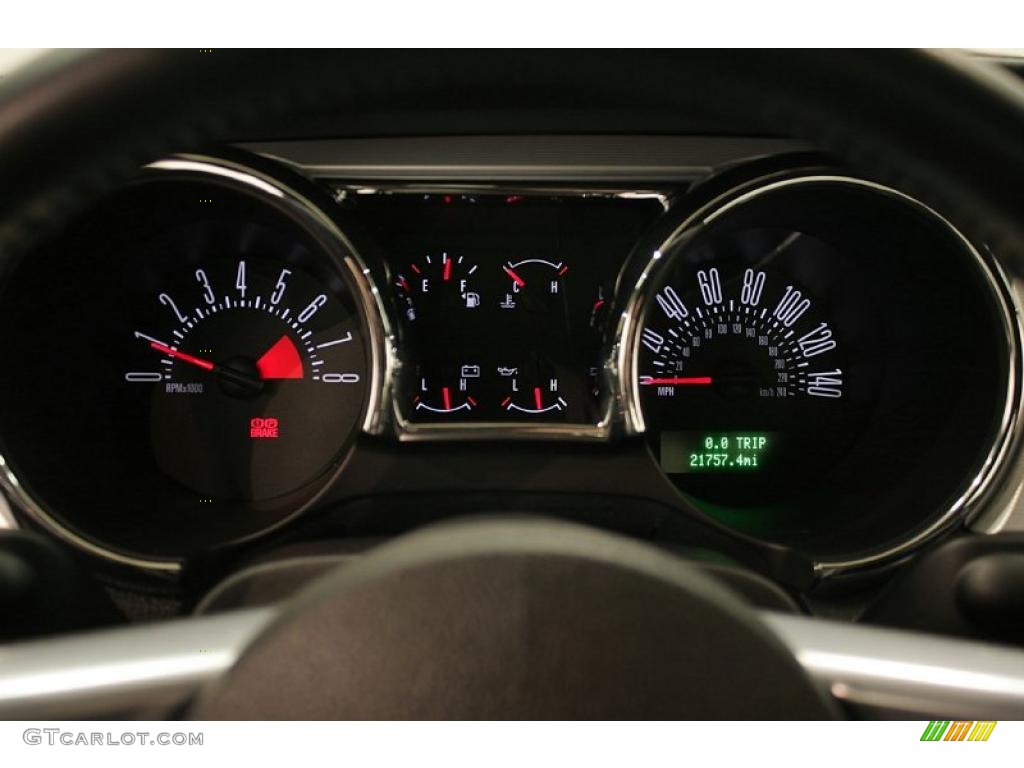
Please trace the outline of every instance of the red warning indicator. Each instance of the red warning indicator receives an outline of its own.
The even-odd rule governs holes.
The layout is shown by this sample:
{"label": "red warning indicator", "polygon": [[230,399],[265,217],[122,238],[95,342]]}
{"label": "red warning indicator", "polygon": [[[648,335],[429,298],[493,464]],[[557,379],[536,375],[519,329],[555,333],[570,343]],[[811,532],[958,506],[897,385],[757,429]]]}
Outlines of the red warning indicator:
{"label": "red warning indicator", "polygon": [[250,420],[250,437],[253,439],[275,439],[279,437],[279,422],[277,418],[265,418],[257,417]]}

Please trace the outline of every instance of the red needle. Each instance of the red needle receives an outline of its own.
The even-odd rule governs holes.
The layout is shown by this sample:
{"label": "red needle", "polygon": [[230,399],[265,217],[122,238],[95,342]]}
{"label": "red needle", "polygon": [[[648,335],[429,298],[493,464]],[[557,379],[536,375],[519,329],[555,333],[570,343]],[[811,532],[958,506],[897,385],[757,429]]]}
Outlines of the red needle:
{"label": "red needle", "polygon": [[534,390],[535,405],[537,410],[543,410],[542,392],[540,387],[535,387]]}
{"label": "red needle", "polygon": [[519,287],[525,287],[525,281],[513,271],[511,267],[508,266],[504,266],[503,269]]}
{"label": "red needle", "polygon": [[[285,334],[256,362],[260,379],[291,379],[303,377],[302,363],[297,351],[290,339]],[[150,342],[151,348],[166,355],[208,371],[215,371],[230,378],[240,379],[249,383],[258,383],[255,377],[217,365],[212,362],[169,347],[157,342]]]}
{"label": "red needle", "polygon": [[449,281],[451,276],[451,268],[452,262],[449,258],[444,262],[443,281]]}
{"label": "red needle", "polygon": [[211,371],[215,368],[215,364],[209,361],[173,349],[157,342],[151,342],[150,346],[154,349],[173,358],[176,358],[205,370]]}
{"label": "red needle", "polygon": [[641,377],[640,382],[641,385],[710,385],[714,382],[711,376],[704,377],[677,377],[655,378]]}
{"label": "red needle", "polygon": [[449,388],[444,386],[442,389],[443,395],[444,408],[447,412],[451,410],[451,402]]}

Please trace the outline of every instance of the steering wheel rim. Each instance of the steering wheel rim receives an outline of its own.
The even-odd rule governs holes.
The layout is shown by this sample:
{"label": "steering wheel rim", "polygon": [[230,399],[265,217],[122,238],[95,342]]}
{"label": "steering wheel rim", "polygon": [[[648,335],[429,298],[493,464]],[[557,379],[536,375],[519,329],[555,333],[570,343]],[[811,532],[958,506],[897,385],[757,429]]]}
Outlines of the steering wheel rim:
{"label": "steering wheel rim", "polygon": [[187,716],[205,720],[343,719],[456,720],[479,719],[833,719],[840,713],[821,686],[813,682],[778,637],[733,593],[683,559],[629,538],[570,523],[524,517],[456,521],[423,528],[372,550],[356,562],[337,567],[299,591],[248,646],[225,676],[202,689]]}

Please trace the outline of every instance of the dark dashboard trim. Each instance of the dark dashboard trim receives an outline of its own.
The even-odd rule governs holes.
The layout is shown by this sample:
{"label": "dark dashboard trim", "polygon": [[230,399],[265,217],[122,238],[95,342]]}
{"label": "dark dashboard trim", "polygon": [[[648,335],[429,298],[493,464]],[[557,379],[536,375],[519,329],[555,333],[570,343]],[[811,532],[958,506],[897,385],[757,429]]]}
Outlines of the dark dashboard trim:
{"label": "dark dashboard trim", "polygon": [[482,136],[352,139],[243,143],[240,148],[291,166],[314,179],[355,179],[363,181],[443,182],[447,183],[472,181],[490,183],[506,181],[546,183],[569,182],[579,185],[591,182],[599,184],[685,184],[723,167],[767,157],[813,150],[808,144],[788,139],[749,137],[673,136],[537,136]]}

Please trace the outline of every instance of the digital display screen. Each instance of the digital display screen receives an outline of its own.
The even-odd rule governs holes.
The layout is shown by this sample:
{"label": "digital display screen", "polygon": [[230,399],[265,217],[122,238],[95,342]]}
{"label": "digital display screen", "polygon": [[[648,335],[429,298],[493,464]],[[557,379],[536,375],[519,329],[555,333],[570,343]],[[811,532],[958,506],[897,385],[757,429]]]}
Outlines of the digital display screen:
{"label": "digital display screen", "polygon": [[391,273],[391,291],[402,317],[401,351],[404,359],[401,399],[408,420],[420,422],[592,422],[597,412],[603,334],[614,281],[635,242],[663,210],[656,199],[629,199],[608,195],[435,194],[385,193],[353,196],[361,223],[373,222],[371,233],[387,259]]}
{"label": "digital display screen", "polygon": [[779,441],[778,433],[759,431],[742,432],[682,431],[665,431],[661,433],[660,450],[660,462],[664,472],[678,474],[705,473],[757,473],[770,466],[772,455]]}

